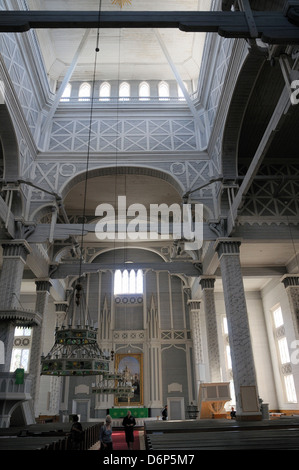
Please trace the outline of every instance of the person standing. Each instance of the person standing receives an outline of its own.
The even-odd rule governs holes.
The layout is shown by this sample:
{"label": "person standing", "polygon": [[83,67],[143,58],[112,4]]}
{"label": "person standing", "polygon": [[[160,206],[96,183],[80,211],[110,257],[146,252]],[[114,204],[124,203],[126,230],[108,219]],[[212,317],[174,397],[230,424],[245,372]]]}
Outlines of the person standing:
{"label": "person standing", "polygon": [[135,418],[132,416],[131,411],[128,411],[126,416],[124,418],[122,423],[125,429],[125,437],[128,449],[132,449],[133,448],[134,438],[134,427],[136,424]]}
{"label": "person standing", "polygon": [[164,409],[162,411],[162,420],[167,420],[168,414],[167,405],[165,405]]}
{"label": "person standing", "polygon": [[76,414],[73,417],[73,423],[70,431],[70,435],[71,449],[74,450],[80,450],[82,441],[83,439],[83,429],[81,423],[79,422],[79,418]]}
{"label": "person standing", "polygon": [[110,415],[106,416],[105,424],[101,427],[99,439],[101,443],[100,450],[103,451],[109,452],[113,450],[112,431],[112,419]]}

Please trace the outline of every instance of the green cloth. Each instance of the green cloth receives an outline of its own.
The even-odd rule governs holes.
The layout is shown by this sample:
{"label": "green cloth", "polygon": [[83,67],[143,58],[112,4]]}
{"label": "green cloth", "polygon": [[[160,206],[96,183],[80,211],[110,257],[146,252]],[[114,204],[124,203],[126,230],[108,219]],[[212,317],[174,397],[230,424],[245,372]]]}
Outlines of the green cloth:
{"label": "green cloth", "polygon": [[17,370],[16,368],[15,374],[16,380],[16,384],[23,384],[24,382],[24,369],[20,368],[18,368]]}
{"label": "green cloth", "polygon": [[108,410],[110,415],[113,419],[122,418],[126,416],[129,409],[131,412],[135,419],[136,418],[144,418],[148,417],[148,408],[113,408]]}

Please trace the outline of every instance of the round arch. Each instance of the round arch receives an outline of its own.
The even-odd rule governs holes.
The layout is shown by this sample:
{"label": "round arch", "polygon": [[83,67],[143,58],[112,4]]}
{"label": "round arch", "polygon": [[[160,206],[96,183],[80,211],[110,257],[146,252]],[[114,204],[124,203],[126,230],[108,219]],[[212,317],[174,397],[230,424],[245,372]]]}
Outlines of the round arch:
{"label": "round arch", "polygon": [[0,138],[2,149],[4,169],[4,179],[7,181],[14,181],[18,179],[20,171],[20,156],[19,147],[15,131],[10,115],[6,106],[4,105],[0,105]]}
{"label": "round arch", "polygon": [[[180,181],[174,176],[167,172],[148,167],[130,166],[118,166],[116,167],[110,166],[106,167],[102,167],[91,169],[88,172],[87,178],[89,179],[94,178],[99,176],[122,175],[135,175],[149,176],[163,180],[167,182],[177,191],[180,196],[183,196],[185,189]],[[61,194],[63,200],[71,189],[79,183],[85,180],[86,176],[86,171],[82,171],[73,177],[64,184],[61,188]]]}
{"label": "round arch", "polygon": [[228,112],[224,130],[222,145],[222,172],[224,180],[235,180],[238,174],[237,170],[238,160],[239,139],[243,124],[245,114],[250,98],[250,97],[258,76],[266,59],[264,53],[260,52],[255,52],[249,54],[246,58],[238,78]]}

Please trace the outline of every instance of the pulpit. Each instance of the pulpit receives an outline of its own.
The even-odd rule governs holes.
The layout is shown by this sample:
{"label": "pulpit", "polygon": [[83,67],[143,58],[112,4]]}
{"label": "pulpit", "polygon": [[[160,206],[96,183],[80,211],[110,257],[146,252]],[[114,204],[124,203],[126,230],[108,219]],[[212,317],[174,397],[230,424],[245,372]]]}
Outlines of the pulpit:
{"label": "pulpit", "polygon": [[225,403],[231,400],[230,391],[230,382],[220,382],[218,383],[200,383],[198,402],[199,416],[200,419],[218,418],[225,418],[226,414],[224,410]]}

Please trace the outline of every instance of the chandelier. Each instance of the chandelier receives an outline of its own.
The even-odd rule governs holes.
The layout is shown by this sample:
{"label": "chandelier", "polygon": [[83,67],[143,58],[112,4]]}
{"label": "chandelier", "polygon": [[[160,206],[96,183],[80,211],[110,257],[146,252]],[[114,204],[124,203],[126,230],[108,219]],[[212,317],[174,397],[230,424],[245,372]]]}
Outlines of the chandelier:
{"label": "chandelier", "polygon": [[[120,373],[114,370],[110,371],[115,367],[110,365],[114,358],[114,351],[109,355],[105,355],[99,346],[97,339],[97,328],[94,327],[88,315],[88,311],[85,299],[84,290],[81,282],[83,251],[84,223],[85,218],[88,174],[90,153],[90,143],[91,133],[89,133],[87,159],[85,177],[85,186],[83,202],[83,219],[81,239],[80,256],[78,280],[72,292],[65,316],[64,320],[60,326],[56,326],[55,333],[55,339],[53,347],[46,356],[42,355],[41,360],[41,375],[52,376],[101,376],[96,387],[92,387],[92,393],[111,394],[118,396],[125,396],[131,399],[134,395],[134,389],[124,373]],[[99,51],[99,28],[98,26],[97,42],[95,50],[95,55],[92,92],[92,99],[94,96],[95,83],[96,75],[96,58]],[[90,128],[91,130],[93,115],[93,99],[91,101]],[[121,7],[126,3],[130,3],[130,1],[119,1],[117,2],[113,0],[113,3],[119,3]],[[99,6],[99,23],[100,25],[101,0]]]}
{"label": "chandelier", "polygon": [[86,313],[86,306],[84,300],[84,295],[82,284],[78,282],[73,290],[66,314],[65,319],[60,327],[56,326],[54,346],[46,356],[42,355],[41,362],[41,375],[64,376],[82,376],[106,374],[109,373],[109,365],[111,357],[105,355],[98,345],[97,338],[97,329],[91,325]]}

